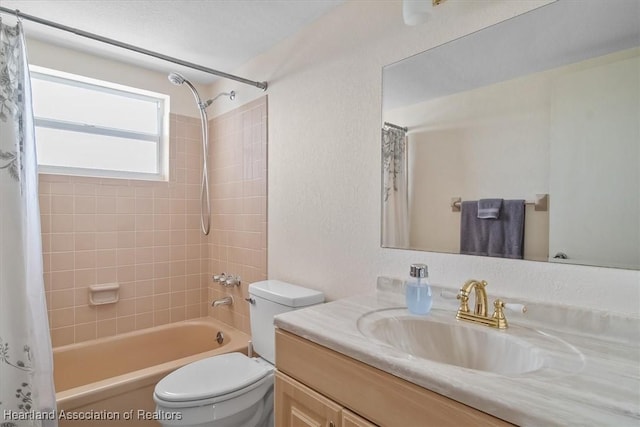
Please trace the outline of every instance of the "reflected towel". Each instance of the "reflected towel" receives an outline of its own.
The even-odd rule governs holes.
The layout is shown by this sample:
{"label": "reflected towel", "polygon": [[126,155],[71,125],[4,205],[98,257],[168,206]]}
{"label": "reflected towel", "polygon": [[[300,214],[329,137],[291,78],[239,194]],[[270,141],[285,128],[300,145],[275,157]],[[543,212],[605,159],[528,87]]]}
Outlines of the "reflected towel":
{"label": "reflected towel", "polygon": [[495,220],[484,220],[478,218],[478,203],[474,201],[463,201],[461,205],[461,222],[460,253],[464,254],[519,259],[523,259],[524,239],[525,200],[503,200],[500,218]]}
{"label": "reflected towel", "polygon": [[481,199],[477,202],[478,208],[477,218],[484,219],[498,219],[499,217],[501,208],[503,203],[503,199]]}

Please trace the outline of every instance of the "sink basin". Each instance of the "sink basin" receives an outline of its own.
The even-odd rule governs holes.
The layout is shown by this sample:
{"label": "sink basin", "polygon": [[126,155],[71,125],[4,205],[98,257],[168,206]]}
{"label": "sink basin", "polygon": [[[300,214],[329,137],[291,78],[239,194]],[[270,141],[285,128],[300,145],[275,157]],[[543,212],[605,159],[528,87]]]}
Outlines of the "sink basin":
{"label": "sink basin", "polygon": [[407,309],[388,309],[367,313],[358,320],[358,328],[362,334],[370,339],[386,344],[404,353],[409,357],[419,358],[470,369],[506,375],[520,375],[538,371],[546,367],[566,372],[580,370],[583,362],[579,352],[561,340],[531,329],[513,326],[506,330],[497,330],[484,326],[456,320],[455,313],[434,310],[426,316],[415,316],[408,314]]}

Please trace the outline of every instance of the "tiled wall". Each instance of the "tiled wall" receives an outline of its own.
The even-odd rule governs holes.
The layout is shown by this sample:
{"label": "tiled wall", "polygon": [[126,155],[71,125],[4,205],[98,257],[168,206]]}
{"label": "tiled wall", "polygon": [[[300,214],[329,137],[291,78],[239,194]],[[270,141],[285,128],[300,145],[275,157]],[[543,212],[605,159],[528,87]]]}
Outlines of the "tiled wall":
{"label": "tiled wall", "polygon": [[[161,182],[40,175],[40,198],[46,293],[53,346],[62,345],[207,315],[208,283],[209,257],[207,240],[199,231],[199,204],[201,163],[200,124],[198,119],[171,114],[170,182]],[[88,305],[88,286],[114,282],[120,284],[120,301],[116,304],[93,307]]]}
{"label": "tiled wall", "polygon": [[209,238],[210,274],[228,273],[241,276],[242,283],[241,287],[227,288],[219,284],[209,281],[209,304],[214,299],[230,295],[234,296],[234,304],[230,307],[225,306],[209,307],[210,315],[248,333],[250,329],[248,303],[243,299],[248,296],[247,288],[249,283],[267,278],[267,96],[252,102],[218,117],[210,121],[210,175],[212,203],[212,228]]}
{"label": "tiled wall", "polygon": [[[210,121],[210,189],[212,208],[211,234],[206,238],[200,231],[201,128],[199,119],[171,114],[170,182],[90,178],[40,174],[40,201],[46,293],[53,346],[69,344],[202,316],[211,315],[246,332],[250,330],[248,305],[244,300],[249,282],[266,279],[266,192],[267,102],[266,96]],[[89,305],[89,285],[117,283],[121,286],[119,303],[93,307]],[[242,276],[242,287],[230,289],[211,282],[211,276],[222,271]],[[211,300],[233,294],[234,306],[210,308]]]}

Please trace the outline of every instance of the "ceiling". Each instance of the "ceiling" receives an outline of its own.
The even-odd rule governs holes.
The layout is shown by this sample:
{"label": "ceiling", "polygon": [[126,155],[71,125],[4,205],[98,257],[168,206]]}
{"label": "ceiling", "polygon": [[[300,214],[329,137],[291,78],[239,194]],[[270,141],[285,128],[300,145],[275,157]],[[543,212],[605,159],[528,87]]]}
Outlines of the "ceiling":
{"label": "ceiling", "polygon": [[[238,67],[296,33],[345,0],[128,0],[2,0],[2,6],[44,19],[214,69],[231,73]],[[217,77],[205,73],[175,66],[164,61],[91,40],[43,25],[24,20],[23,24],[28,37],[165,72],[169,69],[179,71],[196,83],[209,83]],[[263,80],[261,76],[242,76],[250,79]],[[3,14],[4,21],[9,23],[11,18]]]}

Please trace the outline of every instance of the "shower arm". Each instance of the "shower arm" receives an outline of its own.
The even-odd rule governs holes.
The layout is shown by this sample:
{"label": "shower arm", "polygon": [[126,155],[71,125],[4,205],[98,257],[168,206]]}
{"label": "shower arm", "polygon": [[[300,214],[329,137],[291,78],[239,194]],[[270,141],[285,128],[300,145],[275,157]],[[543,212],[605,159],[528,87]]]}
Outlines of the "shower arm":
{"label": "shower arm", "polygon": [[232,92],[223,92],[215,96],[215,97],[199,103],[200,107],[202,108],[206,108],[219,98],[223,96],[228,96],[231,100],[235,99],[235,91],[230,91]]}
{"label": "shower arm", "polygon": [[92,33],[27,14],[22,13],[18,10],[11,9],[0,6],[0,13],[10,14],[23,19],[71,33],[94,40],[153,57],[176,64],[220,77],[237,81],[244,84],[251,85],[266,91],[268,86],[267,81],[257,82],[207,67],[149,50]]}

